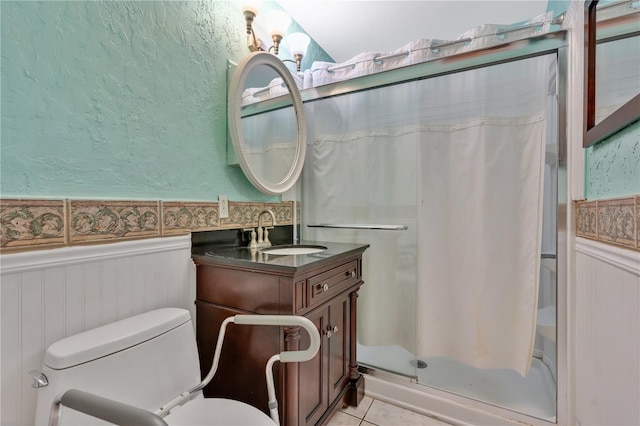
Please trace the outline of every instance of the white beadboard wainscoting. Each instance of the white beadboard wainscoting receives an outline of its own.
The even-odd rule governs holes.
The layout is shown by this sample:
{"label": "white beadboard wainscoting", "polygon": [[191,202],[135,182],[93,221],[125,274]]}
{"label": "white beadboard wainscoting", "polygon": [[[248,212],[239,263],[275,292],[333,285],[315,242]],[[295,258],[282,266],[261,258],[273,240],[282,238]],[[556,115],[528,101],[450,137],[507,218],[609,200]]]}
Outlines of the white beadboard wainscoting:
{"label": "white beadboard wainscoting", "polygon": [[640,425],[640,252],[615,247],[581,238],[576,239],[576,292],[575,379],[575,405],[577,421],[582,425]]}
{"label": "white beadboard wainscoting", "polygon": [[32,425],[35,417],[36,391],[31,385],[30,370],[39,369],[42,363],[44,351],[50,344],[67,336],[143,312],[163,307],[178,307],[188,309],[195,321],[195,266],[191,259],[191,237],[187,236],[158,238],[88,246],[79,246],[0,255],[0,310],[0,375],[1,385],[0,425]]}

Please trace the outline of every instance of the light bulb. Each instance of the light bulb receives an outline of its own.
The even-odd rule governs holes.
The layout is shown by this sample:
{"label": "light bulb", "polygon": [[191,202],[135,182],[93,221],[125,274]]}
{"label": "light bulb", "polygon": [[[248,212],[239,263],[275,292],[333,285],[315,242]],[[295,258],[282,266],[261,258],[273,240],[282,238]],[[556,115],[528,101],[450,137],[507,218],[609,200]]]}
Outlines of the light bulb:
{"label": "light bulb", "polygon": [[307,52],[308,45],[310,44],[310,40],[309,36],[303,33],[290,33],[286,38],[289,48],[291,55],[299,54],[305,56]]}
{"label": "light bulb", "polygon": [[282,11],[275,10],[268,13],[266,19],[266,25],[269,30],[272,37],[277,36],[284,37],[288,28],[291,23],[291,19],[288,14]]}
{"label": "light bulb", "polygon": [[261,1],[259,0],[246,0],[241,3],[241,9],[243,13],[243,14],[247,12],[253,13],[254,17],[258,15],[259,5],[260,7]]}

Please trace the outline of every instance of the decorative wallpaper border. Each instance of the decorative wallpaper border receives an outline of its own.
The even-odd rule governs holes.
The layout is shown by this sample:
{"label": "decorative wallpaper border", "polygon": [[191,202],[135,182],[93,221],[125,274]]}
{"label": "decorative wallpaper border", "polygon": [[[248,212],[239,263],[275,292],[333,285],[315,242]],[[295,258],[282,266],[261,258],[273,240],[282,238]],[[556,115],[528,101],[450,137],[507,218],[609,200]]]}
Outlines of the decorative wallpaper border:
{"label": "decorative wallpaper border", "polygon": [[[265,209],[270,209],[275,213],[277,225],[293,225],[293,202],[272,203],[250,202],[229,202],[229,218],[219,219],[218,202],[143,201],[129,200],[47,200],[25,199],[2,199],[0,203],[0,253],[38,248],[54,248],[79,244],[117,242],[125,240],[190,234],[190,232],[253,227],[258,226],[258,214]],[[271,225],[271,216],[264,215],[263,224]]]}
{"label": "decorative wallpaper border", "polygon": [[614,199],[590,201],[580,201],[575,203],[576,235],[585,238],[634,250],[640,251],[640,195]]}
{"label": "decorative wallpaper border", "polygon": [[65,245],[66,239],[66,206],[63,200],[1,200],[0,205],[0,248],[9,247],[16,244],[25,247],[47,248],[53,246]]}
{"label": "decorative wallpaper border", "polygon": [[158,213],[159,209],[159,202],[148,202],[140,201],[136,202],[118,201],[94,201],[72,200],[67,202],[69,214],[68,215],[69,243],[96,242],[107,240],[147,237],[160,237],[159,217]]}
{"label": "decorative wallpaper border", "polygon": [[[258,212],[268,208],[275,213],[277,225],[293,225],[293,202],[272,203],[250,202],[229,202],[229,218],[220,219],[217,202],[77,200],[2,199],[0,203],[0,252],[5,252],[59,247],[79,244],[113,242],[125,240],[189,234],[190,232],[223,229],[234,229],[258,226]],[[629,249],[640,251],[640,195],[613,199],[575,202],[576,235],[585,238]],[[263,219],[265,224],[271,225],[271,218],[267,214]]]}

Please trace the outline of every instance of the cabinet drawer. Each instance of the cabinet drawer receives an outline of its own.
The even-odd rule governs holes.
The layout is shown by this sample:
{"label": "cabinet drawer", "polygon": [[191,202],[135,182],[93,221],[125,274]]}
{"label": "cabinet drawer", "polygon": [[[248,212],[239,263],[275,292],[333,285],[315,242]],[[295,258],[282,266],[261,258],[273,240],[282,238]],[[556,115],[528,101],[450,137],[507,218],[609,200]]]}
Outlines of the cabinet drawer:
{"label": "cabinet drawer", "polygon": [[307,284],[308,306],[313,307],[321,303],[339,293],[351,285],[357,283],[360,277],[357,265],[357,261],[347,263],[307,279]]}

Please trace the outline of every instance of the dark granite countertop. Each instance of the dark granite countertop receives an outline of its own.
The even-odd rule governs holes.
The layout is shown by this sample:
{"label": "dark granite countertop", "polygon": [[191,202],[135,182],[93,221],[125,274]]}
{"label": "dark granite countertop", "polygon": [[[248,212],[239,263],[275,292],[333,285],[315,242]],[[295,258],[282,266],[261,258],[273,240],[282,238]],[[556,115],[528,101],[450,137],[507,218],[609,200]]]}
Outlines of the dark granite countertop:
{"label": "dark granite countertop", "polygon": [[248,267],[265,270],[291,272],[295,273],[333,261],[338,256],[343,256],[362,252],[368,248],[369,244],[345,243],[310,241],[301,241],[299,245],[315,245],[327,247],[324,251],[310,254],[294,255],[278,255],[263,253],[258,249],[251,250],[246,247],[241,247],[216,244],[199,246],[192,253],[192,258],[198,263],[223,264]]}

